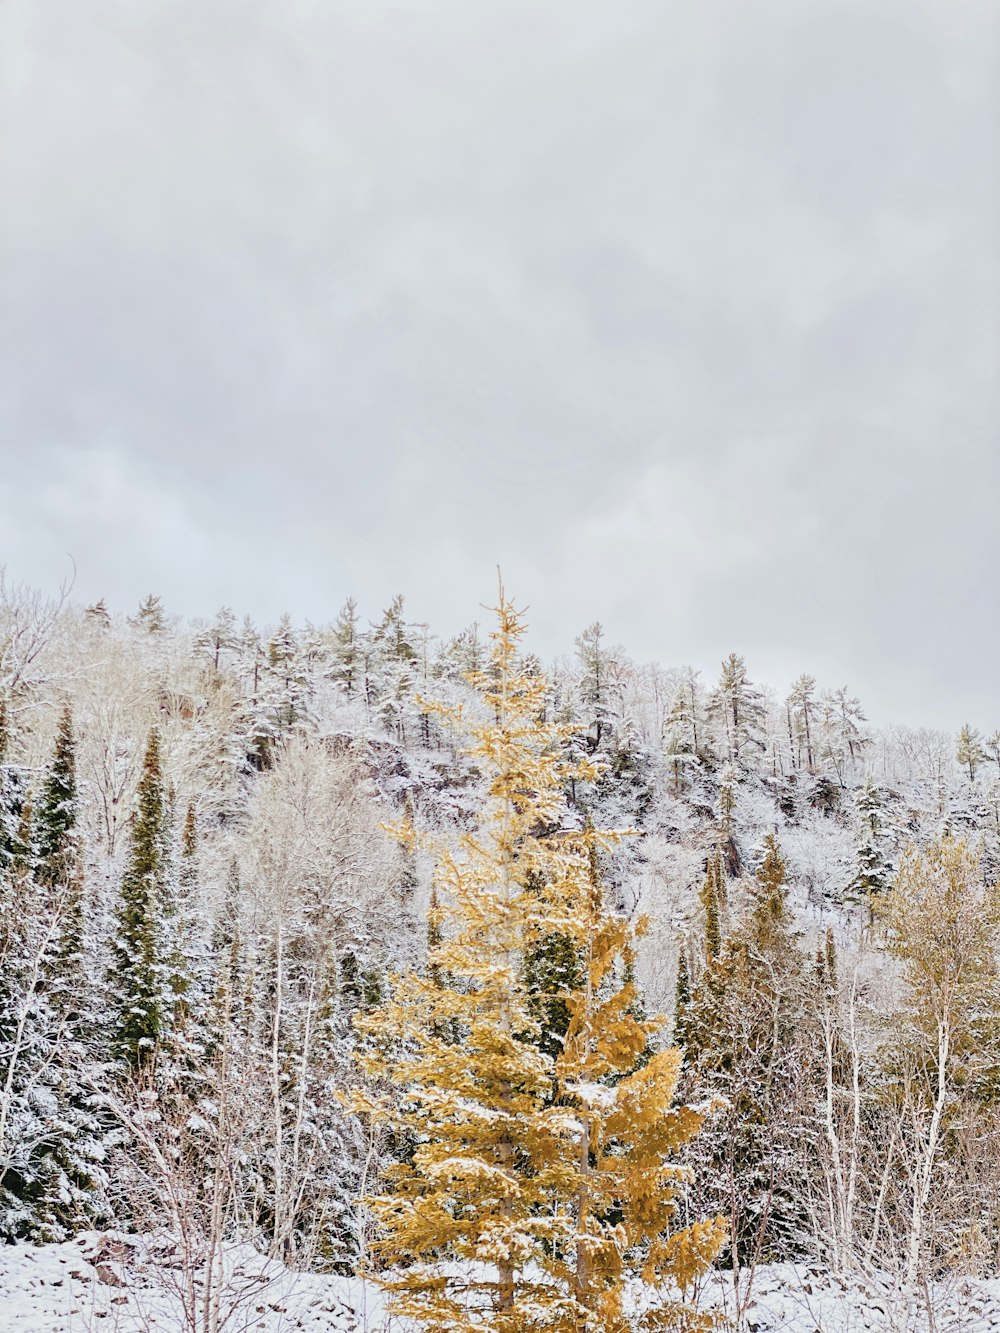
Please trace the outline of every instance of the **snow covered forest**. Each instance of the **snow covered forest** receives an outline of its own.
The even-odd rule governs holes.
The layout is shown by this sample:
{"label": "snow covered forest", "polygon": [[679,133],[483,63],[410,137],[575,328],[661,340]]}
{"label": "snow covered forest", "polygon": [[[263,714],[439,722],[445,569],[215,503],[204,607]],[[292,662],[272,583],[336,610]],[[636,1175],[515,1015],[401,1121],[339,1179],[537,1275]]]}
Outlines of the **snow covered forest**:
{"label": "snow covered forest", "polygon": [[130,613],[0,581],[0,1242],[49,1248],[99,1234],[111,1264],[139,1243],[169,1277],[186,1329],[254,1328],[229,1258],[243,1247],[291,1272],[372,1277],[398,1315],[430,1329],[573,1330],[716,1326],[711,1292],[724,1287],[727,1316],[745,1329],[774,1264],[876,1289],[889,1328],[926,1328],[960,1283],[1000,1277],[1000,895],[1000,734],[879,725],[847,685],[802,674],[787,694],[770,689],[736,651],[710,680],[689,667],[635,662],[591,623],[555,662],[532,656],[530,631],[505,601],[453,639],[410,621],[402,596],[381,613],[348,600],[330,624],[258,626],[224,607],[212,622],[184,624],[152,595]]}

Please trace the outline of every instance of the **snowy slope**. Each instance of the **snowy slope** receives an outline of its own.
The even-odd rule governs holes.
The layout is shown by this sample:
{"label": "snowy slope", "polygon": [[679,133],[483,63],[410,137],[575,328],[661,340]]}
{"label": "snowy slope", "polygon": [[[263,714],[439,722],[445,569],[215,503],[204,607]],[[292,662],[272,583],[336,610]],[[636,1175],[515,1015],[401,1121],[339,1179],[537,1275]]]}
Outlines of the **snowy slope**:
{"label": "snowy slope", "polygon": [[[127,1265],[108,1254],[114,1248],[93,1233],[63,1245],[0,1247],[0,1333],[149,1333],[150,1329],[180,1333],[188,1328],[176,1288],[179,1273],[166,1261],[140,1263],[133,1254]],[[387,1319],[379,1292],[354,1278],[288,1272],[243,1246],[227,1255],[227,1318],[223,1333],[297,1333],[406,1333],[399,1321]],[[887,1285],[872,1283],[849,1287],[809,1266],[777,1265],[758,1269],[742,1328],[752,1333],[902,1333],[901,1306]],[[909,1333],[989,1333],[1000,1328],[1000,1282],[979,1283],[957,1280],[934,1291],[934,1322],[918,1313],[909,1325]],[[736,1313],[725,1280],[703,1293],[703,1302]]]}
{"label": "snowy slope", "polygon": [[[0,1332],[5,1333],[84,1333],[90,1329],[118,1333],[146,1333],[150,1330],[181,1331],[190,1327],[184,1316],[180,1273],[168,1260],[140,1262],[132,1255],[127,1262],[108,1257],[108,1246],[92,1233],[69,1243],[36,1247],[25,1245],[0,1247]],[[226,1255],[225,1333],[260,1330],[264,1333],[379,1333],[387,1326],[379,1291],[353,1278],[295,1273],[271,1263],[245,1246]]]}

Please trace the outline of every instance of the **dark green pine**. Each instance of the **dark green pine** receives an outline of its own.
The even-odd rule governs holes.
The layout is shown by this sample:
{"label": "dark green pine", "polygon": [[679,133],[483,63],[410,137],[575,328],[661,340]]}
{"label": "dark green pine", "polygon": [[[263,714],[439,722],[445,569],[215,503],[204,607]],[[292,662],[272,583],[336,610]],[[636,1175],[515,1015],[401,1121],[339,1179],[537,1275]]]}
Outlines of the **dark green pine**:
{"label": "dark green pine", "polygon": [[165,1017],[160,972],[161,925],[160,918],[164,887],[166,815],[161,764],[161,741],[155,726],[150,733],[137,795],[137,811],[132,830],[129,860],[122,882],[118,929],[114,945],[115,972],[113,978],[119,997],[114,1046],[115,1054],[135,1069],[151,1062],[163,1033]]}

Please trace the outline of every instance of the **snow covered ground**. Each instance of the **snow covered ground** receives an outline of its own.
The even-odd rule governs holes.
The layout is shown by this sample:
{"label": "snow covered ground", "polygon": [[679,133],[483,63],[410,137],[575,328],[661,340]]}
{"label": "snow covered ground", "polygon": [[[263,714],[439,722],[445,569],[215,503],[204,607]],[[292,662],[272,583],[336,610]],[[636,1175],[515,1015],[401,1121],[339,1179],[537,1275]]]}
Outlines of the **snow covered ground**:
{"label": "snow covered ground", "polygon": [[[40,1247],[0,1245],[0,1333],[182,1333],[191,1326],[184,1319],[178,1270],[166,1256],[140,1263],[134,1250],[95,1234],[65,1244]],[[387,1317],[378,1291],[354,1278],[293,1273],[243,1247],[227,1255],[224,1333],[403,1333],[403,1325]],[[758,1269],[742,1329],[753,1333],[901,1333],[898,1309],[890,1290],[875,1283],[849,1287],[809,1266],[780,1265]],[[1000,1329],[1000,1282],[955,1281],[934,1290],[934,1319],[919,1315],[909,1326],[910,1333],[986,1333]],[[724,1283],[705,1292],[703,1301],[734,1312]]]}

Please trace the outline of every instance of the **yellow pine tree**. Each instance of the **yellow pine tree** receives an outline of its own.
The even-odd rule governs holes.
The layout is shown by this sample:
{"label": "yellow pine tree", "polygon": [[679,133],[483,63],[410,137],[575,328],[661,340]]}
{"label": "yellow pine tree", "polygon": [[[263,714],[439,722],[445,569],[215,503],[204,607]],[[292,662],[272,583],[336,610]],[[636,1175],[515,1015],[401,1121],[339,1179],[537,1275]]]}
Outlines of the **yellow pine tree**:
{"label": "yellow pine tree", "polygon": [[[542,722],[546,681],[517,667],[523,622],[501,590],[489,667],[470,677],[484,700],[486,720],[472,724],[473,752],[487,776],[488,796],[477,827],[451,848],[437,848],[435,926],[427,972],[396,978],[391,1000],[359,1023],[373,1039],[368,1072],[394,1086],[384,1099],[358,1098],[356,1105],[388,1122],[413,1155],[390,1171],[386,1192],[367,1200],[381,1227],[375,1250],[395,1314],[414,1318],[435,1333],[611,1333],[627,1327],[622,1308],[624,1280],[638,1270],[652,1287],[686,1287],[709,1265],[724,1236],[718,1221],[669,1232],[683,1171],[670,1157],[699,1131],[703,1116],[689,1108],[670,1109],[680,1061],[674,1051],[661,1051],[636,1068],[659,1024],[637,1018],[628,925],[605,911],[594,869],[595,857],[615,836],[567,827],[565,792],[569,779],[591,780],[598,774],[586,760],[565,760],[567,729]],[[569,935],[581,950],[580,988],[563,996],[571,1019],[562,1052],[554,1057],[538,1046],[537,1010],[525,976],[525,953],[555,931]],[[652,1326],[709,1327],[712,1322],[664,1298],[646,1318]],[[407,840],[416,836],[407,824],[398,833]]]}
{"label": "yellow pine tree", "polygon": [[576,1333],[612,1333],[631,1328],[623,1303],[626,1280],[637,1272],[652,1299],[640,1323],[649,1328],[682,1327],[687,1330],[715,1327],[716,1321],[675,1298],[705,1272],[725,1239],[725,1222],[719,1217],[671,1232],[680,1187],[689,1180],[690,1170],[670,1160],[700,1130],[705,1114],[686,1106],[671,1107],[679,1076],[682,1057],[677,1049],[663,1049],[642,1060],[663,1024],[660,1018],[645,1020],[639,1016],[633,964],[634,938],[644,932],[645,923],[632,924],[606,910],[597,871],[598,853],[608,838],[586,829],[589,876],[584,879],[578,852],[567,875],[566,918],[560,927],[576,940],[581,956],[582,986],[567,998],[571,1015],[563,1050],[556,1062],[558,1106],[572,1109],[570,1139],[576,1148],[575,1194],[562,1209],[570,1223],[552,1270],[571,1291],[576,1302],[565,1328]]}

